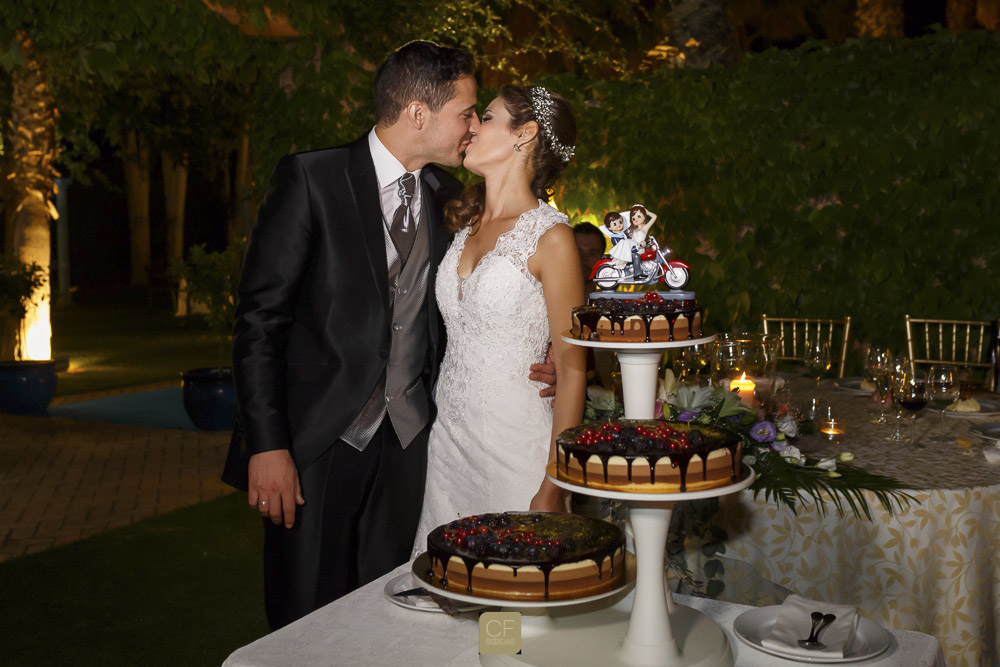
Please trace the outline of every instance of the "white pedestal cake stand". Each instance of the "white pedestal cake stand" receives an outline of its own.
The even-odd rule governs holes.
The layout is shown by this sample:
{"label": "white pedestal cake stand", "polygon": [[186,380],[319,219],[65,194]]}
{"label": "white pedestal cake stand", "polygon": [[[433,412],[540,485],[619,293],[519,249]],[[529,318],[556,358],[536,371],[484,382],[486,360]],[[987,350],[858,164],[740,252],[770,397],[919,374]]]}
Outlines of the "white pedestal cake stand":
{"label": "white pedestal cake stand", "polygon": [[[754,471],[743,465],[741,481],[724,487],[691,492],[650,494],[600,490],[556,480],[556,463],[550,463],[546,473],[556,485],[578,493],[628,502],[635,546],[636,569],[634,598],[620,592],[606,599],[565,600],[507,604],[523,614],[521,655],[480,655],[483,666],[588,667],[731,667],[735,659],[724,631],[709,617],[688,607],[677,605],[665,587],[665,545],[674,502],[730,495],[748,487],[754,481]],[[713,341],[715,336],[668,342],[630,343],[578,340],[568,332],[562,336],[569,343],[587,347],[611,349],[617,352],[622,369],[625,417],[631,419],[653,419],[659,362],[663,349],[688,347]],[[497,600],[473,597],[437,589],[440,594],[469,602],[497,604]]]}
{"label": "white pedestal cake stand", "polygon": [[616,352],[621,367],[624,399],[624,416],[628,419],[652,419],[654,415],[659,364],[663,350],[690,347],[715,341],[716,335],[712,335],[698,338],[644,343],[580,340],[568,330],[561,335],[563,340],[575,345],[586,347],[611,350]]}

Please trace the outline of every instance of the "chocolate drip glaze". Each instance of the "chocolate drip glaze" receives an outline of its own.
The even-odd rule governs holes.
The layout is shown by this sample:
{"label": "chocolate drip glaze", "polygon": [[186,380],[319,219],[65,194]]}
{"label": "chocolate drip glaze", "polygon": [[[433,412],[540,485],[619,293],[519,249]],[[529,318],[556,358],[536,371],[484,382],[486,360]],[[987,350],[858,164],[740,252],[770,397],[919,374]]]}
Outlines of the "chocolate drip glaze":
{"label": "chocolate drip glaze", "polygon": [[[558,535],[562,539],[579,541],[560,551],[558,555],[548,551],[534,558],[512,556],[480,555],[469,553],[468,549],[449,543],[443,537],[449,525],[438,527],[428,537],[428,556],[431,564],[426,576],[429,581],[438,583],[443,588],[448,589],[448,570],[452,556],[457,556],[464,564],[467,575],[466,593],[473,593],[472,575],[476,566],[482,564],[486,569],[491,565],[501,564],[512,568],[514,579],[522,567],[534,567],[543,573],[545,599],[549,597],[551,573],[560,564],[591,559],[598,567],[598,579],[603,579],[603,563],[606,558],[611,558],[610,573],[614,578],[614,558],[620,549],[624,553],[625,544],[620,529],[603,521],[573,515],[542,513],[506,513],[481,515],[476,526],[498,524],[504,526],[528,527],[547,535]],[[435,579],[435,566],[440,568],[443,575]]]}
{"label": "chocolate drip glaze", "polygon": [[[597,330],[601,318],[608,319],[611,336],[618,335],[625,336],[625,323],[629,317],[639,317],[644,324],[645,332],[645,342],[651,342],[651,334],[652,322],[658,317],[664,317],[668,323],[669,341],[675,341],[674,329],[677,321],[682,315],[689,323],[687,336],[689,340],[695,338],[693,322],[696,315],[703,315],[703,309],[699,307],[696,299],[674,300],[655,298],[638,297],[634,299],[602,298],[594,299],[586,305],[574,309],[573,313],[580,330],[573,330],[579,339],[601,340]],[[704,335],[702,322],[699,317],[699,337]]]}
{"label": "chocolate drip glaze", "polygon": [[[582,471],[584,486],[588,486],[587,461],[593,456],[598,457],[602,464],[604,485],[609,483],[609,462],[612,457],[621,457],[626,461],[628,481],[633,481],[633,462],[639,458],[645,459],[649,466],[650,484],[656,484],[655,468],[657,464],[665,459],[670,462],[671,467],[678,470],[680,478],[679,491],[686,491],[688,470],[694,456],[699,456],[703,462],[702,471],[703,481],[708,479],[707,459],[710,452],[725,448],[730,453],[731,473],[731,482],[737,481],[737,457],[741,447],[738,438],[712,426],[682,426],[686,431],[675,440],[658,437],[645,437],[637,435],[637,427],[655,428],[656,422],[635,422],[623,419],[620,432],[611,434],[612,441],[590,444],[584,444],[577,441],[587,429],[603,432],[600,423],[580,425],[563,432],[559,437],[558,444],[563,449],[562,470],[568,477],[570,457],[576,460]],[[636,451],[640,446],[648,451]],[[633,443],[632,447],[627,446],[628,441]],[[672,427],[681,427],[675,423]]]}

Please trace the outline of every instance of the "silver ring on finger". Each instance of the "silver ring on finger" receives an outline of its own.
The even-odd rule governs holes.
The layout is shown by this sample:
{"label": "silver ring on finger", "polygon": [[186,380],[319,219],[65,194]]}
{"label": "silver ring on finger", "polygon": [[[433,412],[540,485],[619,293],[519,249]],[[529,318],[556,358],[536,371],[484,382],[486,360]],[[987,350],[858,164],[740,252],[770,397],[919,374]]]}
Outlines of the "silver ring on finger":
{"label": "silver ring on finger", "polygon": [[266,500],[263,500],[259,503],[262,508],[268,504]]}

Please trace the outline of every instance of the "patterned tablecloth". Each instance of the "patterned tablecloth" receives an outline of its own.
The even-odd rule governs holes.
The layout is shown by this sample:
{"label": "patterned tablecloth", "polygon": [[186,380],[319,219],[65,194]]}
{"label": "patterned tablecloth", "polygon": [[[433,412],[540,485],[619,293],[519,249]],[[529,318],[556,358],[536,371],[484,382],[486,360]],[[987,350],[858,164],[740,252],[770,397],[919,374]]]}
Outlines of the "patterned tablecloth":
{"label": "patterned tablecloth", "polygon": [[[764,579],[809,598],[858,605],[863,614],[886,627],[921,631],[939,638],[948,665],[999,665],[1000,659],[997,630],[1000,625],[1000,465],[990,465],[983,456],[984,443],[968,433],[971,423],[1000,420],[1000,416],[945,417],[948,442],[931,442],[940,424],[940,413],[927,410],[916,421],[913,432],[917,442],[901,446],[884,441],[889,427],[870,423],[873,403],[863,396],[834,387],[832,381],[819,390],[800,381],[792,384],[793,397],[818,396],[823,412],[828,405],[847,430],[841,442],[832,444],[819,436],[802,437],[796,444],[804,451],[832,455],[846,450],[855,453],[857,463],[870,471],[892,476],[910,485],[917,502],[891,515],[868,493],[874,521],[836,514],[829,504],[825,515],[814,506],[799,507],[797,514],[745,492],[723,499],[718,521],[727,530],[727,598],[757,604],[772,602],[760,594],[775,587],[745,587],[748,569]],[[967,450],[958,445],[959,437],[974,442]]]}

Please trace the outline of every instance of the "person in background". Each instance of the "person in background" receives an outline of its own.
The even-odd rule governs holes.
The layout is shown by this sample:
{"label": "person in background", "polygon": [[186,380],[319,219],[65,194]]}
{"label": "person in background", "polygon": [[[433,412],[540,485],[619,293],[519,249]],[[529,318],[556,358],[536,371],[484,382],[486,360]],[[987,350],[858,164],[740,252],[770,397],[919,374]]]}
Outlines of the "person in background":
{"label": "person in background", "polygon": [[595,225],[587,222],[582,222],[573,227],[574,236],[580,259],[581,269],[585,283],[585,293],[595,292],[596,286],[590,278],[595,264],[605,253],[606,247],[605,237]]}

